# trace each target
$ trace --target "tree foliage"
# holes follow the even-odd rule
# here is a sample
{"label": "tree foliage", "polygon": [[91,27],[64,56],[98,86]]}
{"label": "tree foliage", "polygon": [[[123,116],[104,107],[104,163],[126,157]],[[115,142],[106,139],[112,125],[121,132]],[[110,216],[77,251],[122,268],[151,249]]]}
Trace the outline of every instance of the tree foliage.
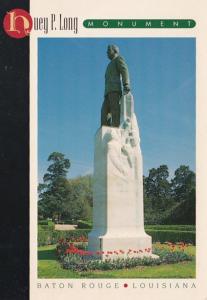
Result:
{"label": "tree foliage", "polygon": [[149,200],[151,204],[151,209],[156,209],[165,210],[168,205],[168,203],[170,199],[170,184],[168,180],[169,174],[167,165],[161,165],[160,167],[156,169],[154,168],[149,171],[149,176],[144,178],[146,179],[144,180],[145,186],[145,190],[146,196]]}
{"label": "tree foliage", "polygon": [[145,224],[195,224],[195,173],[190,170],[188,166],[181,165],[174,173],[174,176],[170,181],[169,176],[168,168],[166,165],[162,165],[158,168],[149,170],[149,175],[146,177],[144,177],[144,192],[145,214]]}
{"label": "tree foliage", "polygon": [[40,183],[38,187],[39,196],[38,207],[38,214],[39,218],[51,218],[59,222],[66,220],[76,223],[78,219],[88,220],[92,218],[92,180],[90,176],[79,177],[75,179],[67,179],[67,173],[70,166],[70,160],[65,158],[64,154],[58,152],[54,152],[49,155],[48,160],[51,163],[48,168],[46,173],[43,178],[43,183]]}
{"label": "tree foliage", "polygon": [[68,189],[66,176],[70,166],[70,162],[68,158],[67,160],[62,153],[54,152],[49,155],[48,160],[51,164],[49,166],[47,170],[48,172],[44,175],[43,179],[44,183],[39,185],[38,189],[39,193],[39,215],[43,215],[44,218],[49,218],[56,219],[60,220],[64,211],[64,204],[66,197],[68,193]]}
{"label": "tree foliage", "polygon": [[176,202],[180,202],[188,198],[190,195],[195,186],[195,173],[190,170],[188,166],[181,165],[175,172],[175,175],[171,182],[172,188],[172,195],[174,199]]}
{"label": "tree foliage", "polygon": [[66,199],[64,207],[64,218],[70,220],[74,220],[76,221],[80,219],[83,220],[88,220],[92,218],[92,180],[90,175],[86,175],[88,176],[81,176],[74,179],[68,180],[68,186],[69,192]]}

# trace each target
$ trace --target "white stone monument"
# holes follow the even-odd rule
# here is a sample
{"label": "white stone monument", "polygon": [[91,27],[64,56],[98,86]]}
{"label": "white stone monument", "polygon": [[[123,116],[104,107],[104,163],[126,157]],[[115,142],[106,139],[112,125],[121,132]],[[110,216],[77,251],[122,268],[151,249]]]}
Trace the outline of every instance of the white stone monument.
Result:
{"label": "white stone monument", "polygon": [[110,254],[110,258],[131,257],[139,257],[148,256],[155,257],[152,253],[152,241],[150,236],[145,233],[144,226],[143,191],[143,168],[139,132],[137,121],[134,111],[133,95],[130,93],[121,97],[121,109],[120,124],[119,128],[103,126],[97,131],[95,138],[94,175],[93,194],[93,228],[89,235],[89,251],[101,252],[97,254],[99,258],[104,259]]}

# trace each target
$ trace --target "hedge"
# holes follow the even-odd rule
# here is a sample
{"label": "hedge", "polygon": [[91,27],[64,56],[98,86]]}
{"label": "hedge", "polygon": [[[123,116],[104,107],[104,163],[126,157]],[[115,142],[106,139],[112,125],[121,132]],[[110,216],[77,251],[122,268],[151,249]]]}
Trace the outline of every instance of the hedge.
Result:
{"label": "hedge", "polygon": [[54,222],[50,221],[48,222],[46,223],[48,224],[44,224],[42,225],[38,224],[38,231],[41,230],[46,230],[44,231],[50,230],[54,230],[55,226]]}
{"label": "hedge", "polygon": [[162,242],[160,243],[167,242],[167,241],[176,243],[177,242],[183,242],[188,243],[195,244],[195,231],[187,231],[169,230],[160,230],[146,229],[146,233],[150,235],[152,238],[152,242]]}
{"label": "hedge", "polygon": [[52,230],[39,230],[38,233],[38,246],[42,246],[46,245],[55,244],[59,241],[58,240],[63,238],[66,239],[78,238],[82,236],[87,237],[88,237],[88,233],[92,230],[90,229],[79,229],[75,230],[62,231]]}
{"label": "hedge", "polygon": [[78,228],[83,229],[92,229],[92,223],[85,221],[79,220],[77,224],[78,226]]}
{"label": "hedge", "polygon": [[38,220],[38,225],[48,225],[48,221],[46,220],[40,220],[39,222]]}
{"label": "hedge", "polygon": [[[156,242],[161,242],[161,243],[169,241],[170,242],[182,242],[195,244],[195,232],[193,231],[189,231],[167,230],[156,230],[148,229],[147,228],[146,233],[153,237],[152,238],[153,243]],[[74,238],[78,238],[82,236],[87,237],[89,232],[92,230],[90,229],[78,229],[74,230],[63,231],[49,230],[39,230],[38,233],[38,246],[42,246],[46,245],[55,244],[57,243],[59,239],[65,238],[70,239]]]}
{"label": "hedge", "polygon": [[76,225],[77,225],[77,221],[73,220],[63,220],[62,224]]}
{"label": "hedge", "polygon": [[[195,225],[145,225],[145,229],[148,230],[150,229],[155,230],[166,230],[189,231],[195,231]],[[79,229],[92,229],[92,223],[90,222],[79,220],[77,224]]]}
{"label": "hedge", "polygon": [[173,230],[184,231],[195,231],[195,225],[145,225],[145,229],[148,230],[148,229],[159,230],[171,230],[175,231]]}

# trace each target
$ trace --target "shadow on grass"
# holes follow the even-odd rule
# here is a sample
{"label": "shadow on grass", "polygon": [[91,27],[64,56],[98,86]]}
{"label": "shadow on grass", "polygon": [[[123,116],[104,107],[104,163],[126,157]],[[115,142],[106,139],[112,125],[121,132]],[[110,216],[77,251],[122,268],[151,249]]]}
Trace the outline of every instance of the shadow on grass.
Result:
{"label": "shadow on grass", "polygon": [[38,259],[41,260],[57,260],[57,258],[55,254],[55,250],[53,249],[49,250],[39,250],[38,253]]}

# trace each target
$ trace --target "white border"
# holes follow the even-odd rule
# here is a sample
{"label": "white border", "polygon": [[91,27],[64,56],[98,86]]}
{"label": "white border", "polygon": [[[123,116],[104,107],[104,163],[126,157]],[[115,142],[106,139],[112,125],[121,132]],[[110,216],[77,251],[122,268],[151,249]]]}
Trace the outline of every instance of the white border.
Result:
{"label": "white border", "polygon": [[[66,16],[79,18],[79,33],[77,37],[137,37],[135,38],[148,37],[196,37],[196,49],[197,53],[196,66],[196,91],[196,163],[197,185],[197,234],[196,279],[125,279],[42,279],[37,279],[37,165],[37,63],[37,37],[63,37],[72,38],[76,37],[72,32],[51,32],[46,36],[43,33],[32,31],[30,39],[30,292],[31,300],[46,299],[67,299],[74,297],[77,299],[92,299],[97,297],[100,299],[119,297],[119,299],[138,299],[146,300],[152,297],[156,300],[169,299],[184,299],[189,300],[200,299],[204,300],[207,299],[207,273],[206,236],[207,220],[206,216],[207,208],[206,190],[207,166],[207,125],[206,110],[207,88],[206,78],[207,62],[207,22],[205,6],[205,1],[182,0],[147,0],[143,1],[137,0],[128,0],[125,4],[117,0],[113,1],[97,2],[94,0],[78,0],[75,2],[64,0],[45,0],[45,2],[38,0],[30,0],[31,5],[30,12],[32,17],[39,16],[47,16],[51,13],[61,13]],[[174,19],[178,18],[187,19],[194,19],[197,24],[195,28],[191,29],[119,29],[93,30],[82,27],[83,20],[93,18],[108,18],[161,19]],[[80,289],[80,282],[117,282],[121,283],[144,282],[170,282],[173,284],[176,282],[196,282],[197,289],[175,289],[171,288],[161,289],[134,289],[130,288],[126,289],[121,288],[117,289],[113,288],[109,289]],[[64,283],[73,282],[75,286],[73,289],[59,289],[61,288],[49,289],[37,289],[37,282],[48,282]]]}

